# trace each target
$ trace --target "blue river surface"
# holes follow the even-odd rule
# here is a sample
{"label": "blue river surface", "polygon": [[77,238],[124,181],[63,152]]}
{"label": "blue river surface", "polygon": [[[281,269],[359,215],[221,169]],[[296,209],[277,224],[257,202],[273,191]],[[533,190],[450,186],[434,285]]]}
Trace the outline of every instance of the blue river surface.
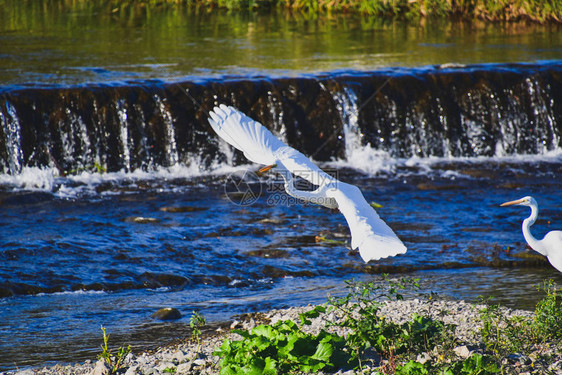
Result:
{"label": "blue river surface", "polygon": [[[226,323],[238,314],[326,302],[327,296],[346,294],[345,280],[382,281],[382,275],[419,278],[418,298],[434,292],[442,298],[478,302],[483,297],[512,308],[532,309],[541,296],[536,287],[549,279],[562,288],[562,276],[545,258],[528,248],[521,232],[521,221],[530,214],[528,207],[500,207],[500,203],[532,194],[540,205],[539,217],[532,230],[536,237],[562,228],[562,26],[555,24],[502,23],[426,20],[411,23],[357,15],[328,15],[311,18],[306,14],[188,10],[155,2],[128,2],[118,9],[106,0],[66,2],[69,12],[47,0],[0,0],[0,372],[95,359],[101,350],[103,325],[111,337],[111,346],[130,345],[136,351],[157,347],[190,335],[189,320],[197,310],[212,324]],[[212,134],[205,112],[220,103],[232,104],[262,123],[291,146],[322,161],[321,167],[342,181],[356,185],[408,248],[406,254],[365,264],[350,246],[349,228],[341,213],[287,197],[277,175],[254,176],[256,168]],[[151,317],[159,308],[177,307],[183,318],[164,322]]]}
{"label": "blue river surface", "polygon": [[[532,309],[540,296],[535,287],[548,278],[561,286],[562,275],[526,246],[519,227],[523,218],[529,215],[528,207],[498,207],[502,202],[533,194],[542,209],[532,232],[538,237],[562,225],[562,155],[556,151],[540,156],[456,158],[418,158],[381,160],[385,167],[368,173],[345,161],[320,164],[343,181],[358,185],[369,202],[377,202],[379,215],[393,228],[409,249],[406,254],[364,265],[358,253],[350,248],[349,230],[342,214],[319,206],[297,202],[285,195],[279,180],[272,175],[248,182],[254,198],[246,201],[232,189],[232,177],[258,166],[221,166],[209,172],[177,167],[142,173],[87,173],[61,178],[51,171],[29,168],[17,176],[2,175],[0,179],[0,244],[0,370],[90,359],[100,352],[102,324],[112,336],[115,345],[126,343],[137,349],[153,347],[187,335],[191,312],[200,311],[209,322],[226,321],[236,314],[324,302],[328,294],[345,293],[345,279],[380,280],[382,274],[420,278],[420,294],[433,292],[445,298],[478,301],[479,297],[490,297],[508,307]],[[150,316],[161,307],[176,307],[184,316],[173,322],[159,322]]]}

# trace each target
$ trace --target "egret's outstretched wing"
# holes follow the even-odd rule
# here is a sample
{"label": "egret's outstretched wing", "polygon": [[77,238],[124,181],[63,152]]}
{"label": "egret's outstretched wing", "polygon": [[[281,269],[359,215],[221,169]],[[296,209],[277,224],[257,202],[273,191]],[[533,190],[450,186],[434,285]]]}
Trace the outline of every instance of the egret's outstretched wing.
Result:
{"label": "egret's outstretched wing", "polygon": [[269,130],[259,123],[232,107],[224,105],[220,105],[219,107],[215,107],[209,114],[210,115],[209,122],[216,133],[227,142],[236,148],[242,151],[249,160],[256,163],[269,165],[276,163],[276,158],[275,153],[280,147],[289,147],[272,134]]}
{"label": "egret's outstretched wing", "polygon": [[345,217],[351,232],[351,244],[353,249],[359,248],[360,254],[364,261],[376,260],[405,253],[407,249],[400,239],[396,235],[388,225],[383,221],[372,207],[368,204],[358,187],[338,181],[336,185],[327,191],[327,196],[335,199],[339,209]]}
{"label": "egret's outstretched wing", "polygon": [[281,164],[286,169],[295,175],[307,180],[314,185],[321,186],[336,181],[334,178],[322,170],[307,157],[296,149],[287,146],[279,149],[275,152],[276,159],[276,163]]}
{"label": "egret's outstretched wing", "polygon": [[265,127],[231,106],[221,105],[210,112],[209,122],[217,134],[227,142],[244,153],[249,160],[256,163],[268,165],[280,163],[290,172],[316,185],[322,185],[333,179],[318,167],[303,154],[279,140]]}

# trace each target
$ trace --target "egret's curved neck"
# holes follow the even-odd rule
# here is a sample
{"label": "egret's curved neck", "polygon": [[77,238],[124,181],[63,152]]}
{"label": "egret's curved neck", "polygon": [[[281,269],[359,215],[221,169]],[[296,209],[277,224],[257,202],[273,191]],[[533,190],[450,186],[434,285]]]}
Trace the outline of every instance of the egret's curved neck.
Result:
{"label": "egret's curved neck", "polygon": [[320,194],[316,191],[307,191],[299,190],[294,187],[294,179],[292,173],[286,169],[282,169],[278,168],[277,172],[278,171],[284,179],[286,192],[293,197],[299,199],[309,202],[310,201],[314,201]]}
{"label": "egret's curved neck", "polygon": [[545,256],[547,255],[545,250],[540,240],[536,239],[531,233],[530,228],[535,222],[538,216],[538,206],[534,205],[530,205],[531,211],[531,215],[523,221],[522,226],[522,231],[525,239],[531,248]]}
{"label": "egret's curved neck", "polygon": [[336,200],[327,196],[327,190],[335,186],[331,183],[321,184],[316,190],[312,191],[299,190],[295,188],[293,175],[288,169],[281,165],[278,165],[275,169],[275,171],[281,174],[285,182],[285,191],[292,197],[308,202],[321,205],[331,209],[339,208]]}

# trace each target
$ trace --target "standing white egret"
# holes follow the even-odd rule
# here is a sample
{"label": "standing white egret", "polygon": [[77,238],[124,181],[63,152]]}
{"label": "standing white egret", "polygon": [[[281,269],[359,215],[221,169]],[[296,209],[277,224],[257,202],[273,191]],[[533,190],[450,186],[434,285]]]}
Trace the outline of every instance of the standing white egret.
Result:
{"label": "standing white egret", "polygon": [[[339,208],[347,220],[351,233],[351,245],[354,250],[358,248],[361,256],[365,262],[405,253],[406,249],[403,243],[367,202],[358,187],[337,180],[320,169],[303,154],[279,140],[265,127],[234,108],[226,105],[221,105],[210,112],[209,122],[217,134],[227,142],[244,153],[249,160],[256,163],[268,165],[261,172],[271,169],[281,174],[285,182],[285,188],[288,194],[298,199],[322,205],[329,208]],[[295,188],[293,182],[293,174],[305,179],[319,187],[313,191],[303,191]]]}
{"label": "standing white egret", "polygon": [[532,249],[547,257],[552,266],[553,266],[562,273],[562,231],[552,231],[547,233],[541,241],[537,239],[530,233],[530,228],[535,222],[538,216],[539,209],[536,201],[532,196],[527,196],[520,199],[503,203],[499,206],[507,206],[516,205],[527,206],[531,208],[531,215],[522,222],[522,230],[525,240]]}

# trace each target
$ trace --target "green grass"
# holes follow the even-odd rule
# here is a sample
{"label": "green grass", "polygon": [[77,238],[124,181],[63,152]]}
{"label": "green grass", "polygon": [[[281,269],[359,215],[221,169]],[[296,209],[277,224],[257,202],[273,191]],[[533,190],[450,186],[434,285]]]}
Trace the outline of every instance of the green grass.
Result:
{"label": "green grass", "polygon": [[[221,374],[282,374],[326,372],[342,369],[363,370],[368,362],[370,368],[376,368],[375,374],[440,374],[444,375],[471,374],[495,374],[509,371],[503,359],[511,353],[531,354],[539,345],[562,345],[562,295],[554,286],[552,281],[546,282],[540,290],[547,294],[538,303],[532,318],[517,316],[507,318],[499,305],[489,305],[479,311],[483,326],[481,332],[483,352],[473,353],[466,359],[455,356],[453,348],[463,344],[454,335],[455,326],[430,317],[413,314],[410,320],[398,325],[379,314],[384,300],[402,300],[401,289],[418,289],[417,280],[405,279],[397,282],[388,280],[382,284],[347,281],[348,294],[339,298],[329,298],[326,304],[300,315],[300,325],[288,319],[271,325],[263,324],[251,330],[234,330],[241,336],[240,340],[225,339],[221,346],[215,353],[220,359]],[[327,322],[327,326],[317,334],[306,333],[304,328],[311,324],[311,319],[326,313],[339,318],[336,323]],[[416,360],[421,353],[431,353],[431,360],[421,363]],[[335,333],[343,331],[347,332],[343,335]]]}
{"label": "green grass", "polygon": [[104,361],[107,365],[109,369],[111,374],[113,374],[120,370],[123,365],[124,358],[132,351],[130,345],[126,347],[120,347],[115,354],[109,348],[109,334],[106,333],[105,327],[101,326],[101,328],[103,335],[103,343],[101,346],[102,352],[98,356],[98,358]]}
{"label": "green grass", "polygon": [[529,353],[535,348],[547,346],[552,342],[562,344],[562,292],[556,289],[551,279],[540,286],[536,288],[547,295],[537,303],[532,319],[518,316],[512,317],[506,317],[499,305],[490,304],[480,311],[480,316],[483,323],[481,334],[484,343],[488,351],[498,359],[511,353]]}
{"label": "green grass", "polygon": [[[558,0],[107,0],[115,7],[130,5],[160,5],[164,4],[202,8],[206,9],[223,8],[234,10],[260,10],[274,8],[282,8],[294,11],[309,13],[360,13],[378,17],[410,19],[424,17],[447,17],[496,21],[512,21],[527,20],[543,23],[547,22],[562,23],[562,1]],[[60,0],[69,6],[87,0]]]}

